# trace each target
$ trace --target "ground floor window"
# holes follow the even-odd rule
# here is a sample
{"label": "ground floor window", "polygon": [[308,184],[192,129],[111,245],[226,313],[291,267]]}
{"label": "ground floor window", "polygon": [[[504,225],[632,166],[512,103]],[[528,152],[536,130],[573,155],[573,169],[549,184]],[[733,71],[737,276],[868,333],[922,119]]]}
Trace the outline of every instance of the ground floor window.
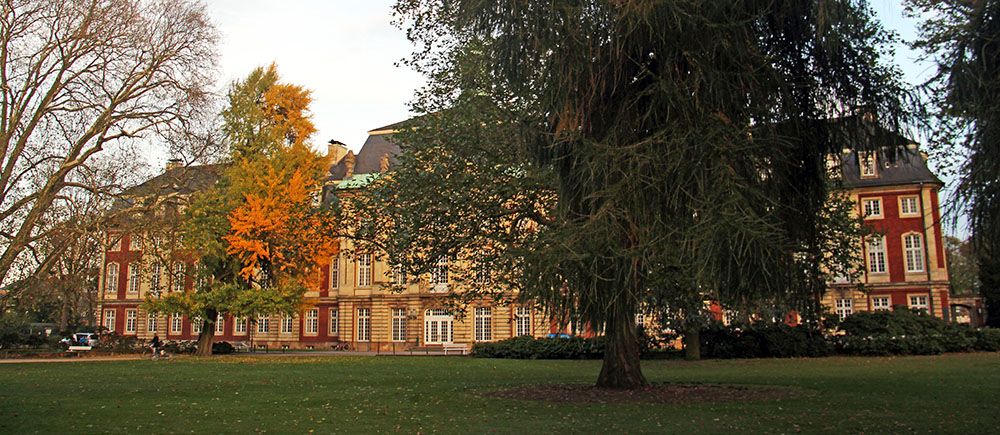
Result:
{"label": "ground floor window", "polygon": [[517,307],[515,313],[515,336],[531,335],[531,312],[529,307]]}
{"label": "ground floor window", "polygon": [[215,325],[215,332],[219,334],[225,333],[224,332],[224,315],[220,313],[218,313],[216,318]]}
{"label": "ground floor window", "polygon": [[191,325],[192,334],[200,334],[202,330],[203,323],[203,319],[200,316],[193,319]]}
{"label": "ground floor window", "polygon": [[234,334],[238,334],[242,335],[246,334],[247,330],[247,318],[242,316],[234,318]]}
{"label": "ground floor window", "polygon": [[914,309],[927,311],[929,308],[929,303],[928,296],[924,295],[910,295],[909,298],[909,308]]}
{"label": "ground floor window", "polygon": [[262,334],[269,332],[269,316],[258,316],[257,325],[257,332]]}
{"label": "ground floor window", "polygon": [[126,316],[125,333],[137,333],[137,310],[133,309],[128,309],[130,310],[126,310]]}
{"label": "ground floor window", "polygon": [[475,341],[492,341],[492,311],[490,307],[475,307]]}
{"label": "ground floor window", "polygon": [[357,313],[357,341],[361,341],[366,342],[371,340],[371,312],[369,308],[358,308]]}
{"label": "ground floor window", "polygon": [[891,310],[890,296],[873,296],[871,300],[872,300],[872,304],[873,310],[879,311],[881,310],[886,311]]}
{"label": "ground floor window", "polygon": [[339,312],[338,308],[330,308],[330,335],[334,336],[339,335]]}
{"label": "ground floor window", "polygon": [[115,318],[116,314],[114,309],[104,310],[104,322],[103,326],[110,332],[115,332]]}
{"label": "ground floor window", "polygon": [[182,330],[182,315],[178,313],[173,313],[171,317],[171,333],[180,333]]}
{"label": "ground floor window", "polygon": [[453,316],[449,315],[444,309],[430,309],[425,311],[424,326],[425,344],[436,344],[451,343],[453,339]]}
{"label": "ground floor window", "polygon": [[283,315],[281,322],[281,333],[285,334],[289,334],[293,332],[293,322],[294,320],[292,316],[285,314],[287,315]]}
{"label": "ground floor window", "polygon": [[311,309],[306,311],[305,324],[306,334],[318,334],[318,309]]}
{"label": "ground floor window", "polygon": [[835,305],[835,309],[836,313],[841,320],[853,314],[853,300],[849,298],[841,298],[836,300]]}
{"label": "ground floor window", "polygon": [[147,332],[157,332],[157,317],[155,313],[147,313]]}
{"label": "ground floor window", "polygon": [[405,308],[392,308],[392,341],[401,342],[406,341],[406,312]]}

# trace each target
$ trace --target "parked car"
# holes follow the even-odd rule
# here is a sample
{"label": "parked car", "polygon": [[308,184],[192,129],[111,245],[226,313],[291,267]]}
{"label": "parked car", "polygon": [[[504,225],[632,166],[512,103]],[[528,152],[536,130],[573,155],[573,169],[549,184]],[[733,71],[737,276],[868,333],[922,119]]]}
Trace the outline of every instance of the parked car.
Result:
{"label": "parked car", "polygon": [[93,346],[97,344],[98,339],[96,333],[79,332],[73,334],[69,337],[61,339],[60,343],[72,346]]}
{"label": "parked car", "polygon": [[567,339],[569,339],[573,337],[569,334],[563,333],[550,333],[546,335],[546,338],[552,339],[556,338]]}

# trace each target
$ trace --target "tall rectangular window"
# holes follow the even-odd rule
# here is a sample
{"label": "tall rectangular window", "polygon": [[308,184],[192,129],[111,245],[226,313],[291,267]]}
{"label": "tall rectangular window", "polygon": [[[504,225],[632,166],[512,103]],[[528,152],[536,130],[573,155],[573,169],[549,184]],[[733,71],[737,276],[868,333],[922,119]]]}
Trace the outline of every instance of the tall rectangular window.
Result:
{"label": "tall rectangular window", "polygon": [[202,332],[203,320],[201,316],[194,318],[191,322],[191,334],[199,334]]}
{"label": "tall rectangular window", "polygon": [[340,280],[340,260],[339,256],[331,258],[330,271],[330,276],[329,289],[338,289]]}
{"label": "tall rectangular window", "polygon": [[922,237],[918,234],[909,234],[904,236],[904,252],[907,272],[920,272],[924,271],[923,249]]}
{"label": "tall rectangular window", "polygon": [[244,316],[234,317],[234,334],[243,335],[247,333],[247,318]]}
{"label": "tall rectangular window", "polygon": [[363,253],[358,255],[357,262],[358,260],[358,278],[357,282],[359,287],[367,287],[372,285],[372,254],[368,253]]}
{"label": "tall rectangular window", "polygon": [[873,296],[871,300],[872,300],[872,306],[873,310],[878,311],[887,311],[891,310],[891,304],[889,296]]}
{"label": "tall rectangular window", "polygon": [[291,334],[292,332],[293,325],[295,325],[295,318],[286,314],[281,314],[281,334]]}
{"label": "tall rectangular window", "polygon": [[371,320],[370,316],[371,312],[369,308],[358,308],[357,313],[357,341],[366,342],[371,340]]}
{"label": "tall rectangular window", "polygon": [[392,266],[391,271],[390,280],[391,278],[391,284],[398,285],[406,285],[407,278],[405,270],[402,265],[397,264]]}
{"label": "tall rectangular window", "polygon": [[160,290],[161,276],[161,268],[159,263],[154,261],[151,266],[150,273],[150,292],[154,295],[159,295]]}
{"label": "tall rectangular window", "polygon": [[172,278],[173,282],[173,292],[180,292],[184,290],[185,272],[183,263],[178,262],[174,263],[173,274]]}
{"label": "tall rectangular window", "polygon": [[864,199],[862,201],[864,216],[864,218],[877,218],[882,217],[881,199]]}
{"label": "tall rectangular window", "polygon": [[877,176],[877,165],[876,156],[874,152],[863,152],[859,154],[861,174],[862,177],[873,177]]}
{"label": "tall rectangular window", "polygon": [[257,321],[257,333],[263,334],[269,332],[269,316],[263,315],[259,315]]}
{"label": "tall rectangular window", "polygon": [[115,327],[116,313],[114,309],[109,309],[104,311],[104,327],[110,332],[115,332]]}
{"label": "tall rectangular window", "polygon": [[490,307],[475,307],[475,323],[474,327],[475,331],[475,341],[492,341],[492,311]]}
{"label": "tall rectangular window", "polygon": [[919,215],[918,204],[918,198],[915,196],[909,196],[907,197],[902,197],[900,200],[900,215],[906,216],[909,215]]}
{"label": "tall rectangular window", "polygon": [[137,310],[133,309],[128,309],[125,312],[126,316],[125,333],[137,333]]}
{"label": "tall rectangular window", "polygon": [[134,235],[130,235],[130,251],[141,251],[143,247],[142,239],[141,236],[133,234]]}
{"label": "tall rectangular window", "polygon": [[220,313],[218,313],[216,318],[215,325],[215,332],[218,334],[223,334],[224,332],[224,315]]}
{"label": "tall rectangular window", "polygon": [[914,309],[927,311],[929,309],[928,296],[924,295],[913,295],[909,297],[909,308]]}
{"label": "tall rectangular window", "polygon": [[531,335],[531,309],[527,307],[517,307],[515,313],[515,336]]}
{"label": "tall rectangular window", "polygon": [[147,313],[147,332],[157,332],[157,315],[154,313]]}
{"label": "tall rectangular window", "polygon": [[449,276],[448,259],[446,256],[440,256],[435,265],[431,270],[431,279],[430,283],[432,287],[432,291],[446,291],[447,289]]}
{"label": "tall rectangular window", "polygon": [[179,313],[173,313],[171,316],[171,322],[170,333],[182,333],[182,315]]}
{"label": "tall rectangular window", "polygon": [[339,335],[339,308],[331,308],[329,312],[330,324],[330,335],[335,336]]}
{"label": "tall rectangular window", "polygon": [[140,265],[136,262],[131,262],[128,267],[128,293],[133,294],[138,294],[140,287],[140,280],[141,276],[140,271]]}
{"label": "tall rectangular window", "polygon": [[407,325],[406,310],[405,308],[391,308],[392,334],[392,341],[401,342],[406,341],[406,329]]}
{"label": "tall rectangular window", "polygon": [[853,314],[853,300],[849,298],[841,298],[835,300],[835,311],[839,318],[843,319]]}
{"label": "tall rectangular window", "polygon": [[885,242],[884,237],[880,236],[869,236],[867,247],[868,249],[868,265],[870,273],[886,273]]}
{"label": "tall rectangular window", "polygon": [[305,321],[305,325],[306,333],[314,335],[318,333],[318,318],[319,310],[314,308],[306,311]]}
{"label": "tall rectangular window", "polygon": [[111,294],[117,293],[118,286],[119,282],[119,267],[118,263],[111,262],[107,264],[107,270],[105,280],[105,289],[106,293]]}

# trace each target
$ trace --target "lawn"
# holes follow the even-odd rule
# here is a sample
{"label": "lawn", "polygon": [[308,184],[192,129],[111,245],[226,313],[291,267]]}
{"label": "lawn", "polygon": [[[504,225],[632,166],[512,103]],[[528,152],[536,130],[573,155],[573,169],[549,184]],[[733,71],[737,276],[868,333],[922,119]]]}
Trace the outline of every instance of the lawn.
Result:
{"label": "lawn", "polygon": [[600,368],[599,361],[544,361],[494,360],[452,357],[218,357],[209,359],[179,358],[168,361],[135,361],[23,364],[0,364],[0,433],[116,432],[121,433],[200,432],[383,432],[647,432],[903,432],[918,431],[992,433],[1000,427],[1000,354],[981,353],[923,357],[790,359],[710,361],[644,361],[644,371],[652,382],[711,383],[787,386],[797,389],[796,397],[784,400],[682,404],[630,403],[564,404],[485,397],[480,393],[521,384],[593,382]]}

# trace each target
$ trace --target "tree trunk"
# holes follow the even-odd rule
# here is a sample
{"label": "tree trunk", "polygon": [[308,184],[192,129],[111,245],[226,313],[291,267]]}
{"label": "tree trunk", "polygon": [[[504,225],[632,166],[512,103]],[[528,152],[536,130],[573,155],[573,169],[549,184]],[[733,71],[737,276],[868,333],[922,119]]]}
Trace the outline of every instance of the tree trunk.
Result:
{"label": "tree trunk", "polygon": [[698,325],[688,327],[683,336],[684,355],[686,360],[701,360],[700,339],[700,329]]}
{"label": "tree trunk", "polygon": [[645,387],[649,385],[641,370],[640,361],[640,350],[638,340],[638,333],[634,318],[634,312],[628,313],[622,313],[617,310],[614,310],[606,325],[606,345],[602,368],[596,386],[600,388],[629,389],[635,389]]}
{"label": "tree trunk", "polygon": [[202,329],[197,342],[197,348],[195,354],[197,356],[212,356],[212,349],[214,341],[215,325],[214,321],[212,321],[205,319],[202,324]]}

